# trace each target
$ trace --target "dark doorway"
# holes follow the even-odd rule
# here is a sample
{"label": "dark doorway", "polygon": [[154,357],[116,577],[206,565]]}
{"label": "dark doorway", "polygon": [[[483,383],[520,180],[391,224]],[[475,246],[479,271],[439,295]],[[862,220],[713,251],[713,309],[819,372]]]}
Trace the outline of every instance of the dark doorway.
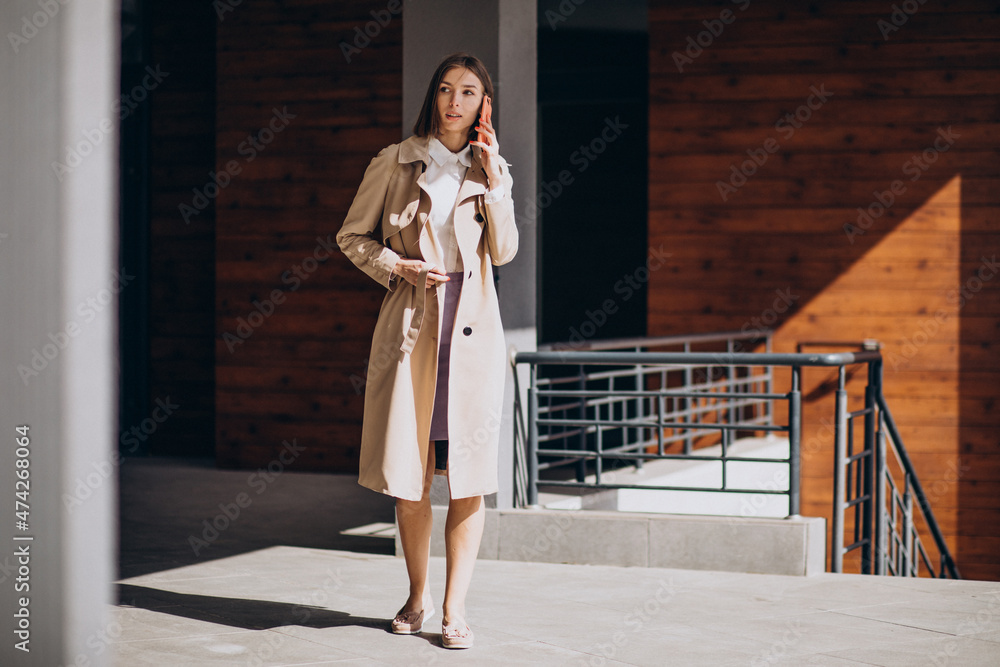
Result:
{"label": "dark doorway", "polygon": [[645,1],[572,3],[541,0],[538,6],[538,89],[540,180],[536,202],[540,246],[539,343],[549,343],[646,335],[646,273],[647,235],[648,37]]}

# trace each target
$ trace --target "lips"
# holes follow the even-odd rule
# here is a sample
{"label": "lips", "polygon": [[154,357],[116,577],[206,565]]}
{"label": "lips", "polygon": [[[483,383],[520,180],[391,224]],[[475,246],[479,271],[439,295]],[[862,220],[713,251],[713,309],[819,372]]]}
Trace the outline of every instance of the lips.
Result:
{"label": "lips", "polygon": [[450,120],[457,120],[461,119],[461,115],[459,114],[446,113],[446,118]]}

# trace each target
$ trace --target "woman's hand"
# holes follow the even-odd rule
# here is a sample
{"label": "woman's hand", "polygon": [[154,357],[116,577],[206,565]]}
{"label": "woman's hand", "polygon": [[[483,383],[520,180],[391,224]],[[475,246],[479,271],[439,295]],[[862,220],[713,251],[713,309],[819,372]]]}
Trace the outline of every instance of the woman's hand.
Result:
{"label": "woman's hand", "polygon": [[471,141],[470,144],[479,146],[482,150],[481,156],[481,160],[488,176],[490,188],[496,187],[502,180],[502,174],[500,168],[499,148],[496,134],[491,121],[484,122],[480,117],[479,124],[474,128],[479,132],[483,134],[487,142]]}
{"label": "woman's hand", "polygon": [[[415,286],[417,286],[421,270],[430,264],[417,259],[404,259],[400,258],[397,262],[393,270],[394,273]],[[426,288],[430,288],[438,283],[450,280],[443,269],[439,267],[432,267],[427,275],[426,284]]]}

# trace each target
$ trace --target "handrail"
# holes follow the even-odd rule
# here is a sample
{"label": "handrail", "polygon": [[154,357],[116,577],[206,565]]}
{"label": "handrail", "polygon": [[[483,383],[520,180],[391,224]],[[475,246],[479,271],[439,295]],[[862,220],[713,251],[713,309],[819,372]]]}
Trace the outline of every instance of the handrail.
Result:
{"label": "handrail", "polygon": [[[798,515],[799,497],[802,369],[808,367],[838,367],[836,411],[832,571],[842,571],[843,555],[859,548],[863,573],[918,574],[921,557],[933,576],[959,577],[958,569],[914,469],[882,392],[882,355],[877,344],[851,351],[770,353],[771,332],[749,331],[726,333],[585,342],[573,349],[552,346],[534,351],[511,351],[511,365],[528,364],[527,423],[521,427],[525,449],[517,448],[518,470],[527,469],[527,488],[518,485],[519,506],[536,506],[538,485],[618,489],[636,488],[760,493],[727,485],[726,461],[752,461],[755,457],[734,456],[727,448],[741,432],[788,432],[789,458],[769,460],[789,466],[788,498],[790,515]],[[610,483],[601,479],[604,458],[628,462],[638,470],[648,459],[721,461],[721,487],[675,487]],[[868,374],[864,409],[848,411],[847,384],[853,374],[846,367],[867,364]],[[912,517],[914,495],[941,558],[941,573],[936,575]],[[773,367],[788,367],[792,371],[790,392],[773,391]],[[539,470],[576,465],[576,482],[549,476],[540,481]],[[538,366],[578,366],[578,375],[539,378]],[[885,462],[886,434],[904,476],[898,485]],[[704,436],[721,445],[721,455],[691,455]],[[788,400],[788,425],[774,423],[772,402]],[[747,339],[766,343],[765,352],[746,352],[734,341]],[[845,515],[854,513],[853,542],[844,547]],[[692,343],[726,343],[723,351],[691,351]],[[682,344],[683,352],[654,352],[647,349]],[[629,370],[584,370],[602,366],[633,367]],[[593,465],[594,481],[584,481],[586,466]],[[683,454],[664,448],[675,443],[684,444]],[[694,376],[703,372],[711,379],[703,383]],[[892,540],[891,550],[885,549],[885,539]],[[854,426],[863,418],[863,431]],[[854,440],[863,434],[863,446]]]}
{"label": "handrail", "polygon": [[960,579],[960,574],[941,531],[929,502],[906,450],[902,445],[902,441],[894,419],[883,394],[879,390],[876,399],[880,409],[882,418],[895,446],[895,452],[904,470],[908,476],[910,484],[943,560],[942,566],[947,567],[951,578]]}
{"label": "handrail", "polygon": [[825,367],[840,366],[881,360],[881,353],[872,351],[816,354],[812,353],[769,353],[719,352],[597,352],[575,351],[525,351],[515,353],[515,363],[570,365],[675,365],[682,366],[714,364],[761,366],[767,365]]}
{"label": "handrail", "polygon": [[752,340],[763,341],[772,334],[771,330],[747,330],[687,335],[681,335],[654,337],[633,337],[612,339],[586,340],[576,343],[554,343],[539,345],[537,350],[542,351],[571,348],[575,350],[587,349],[592,350],[606,350],[639,347],[661,347],[675,345],[701,344],[734,340]]}

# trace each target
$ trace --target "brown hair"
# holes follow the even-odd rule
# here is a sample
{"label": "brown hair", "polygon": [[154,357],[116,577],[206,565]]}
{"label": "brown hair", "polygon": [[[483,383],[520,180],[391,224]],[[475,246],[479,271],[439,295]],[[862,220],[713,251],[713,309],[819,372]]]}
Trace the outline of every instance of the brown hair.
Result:
{"label": "brown hair", "polygon": [[[431,80],[419,115],[413,127],[413,133],[420,137],[437,135],[439,121],[436,111],[436,105],[437,91],[447,72],[455,68],[464,68],[469,70],[478,77],[484,90],[484,94],[493,98],[494,92],[492,81],[487,69],[480,59],[468,53],[458,52],[447,56],[438,66]],[[477,123],[473,123],[469,131],[469,137],[470,141],[474,139],[477,133],[475,127]]]}

